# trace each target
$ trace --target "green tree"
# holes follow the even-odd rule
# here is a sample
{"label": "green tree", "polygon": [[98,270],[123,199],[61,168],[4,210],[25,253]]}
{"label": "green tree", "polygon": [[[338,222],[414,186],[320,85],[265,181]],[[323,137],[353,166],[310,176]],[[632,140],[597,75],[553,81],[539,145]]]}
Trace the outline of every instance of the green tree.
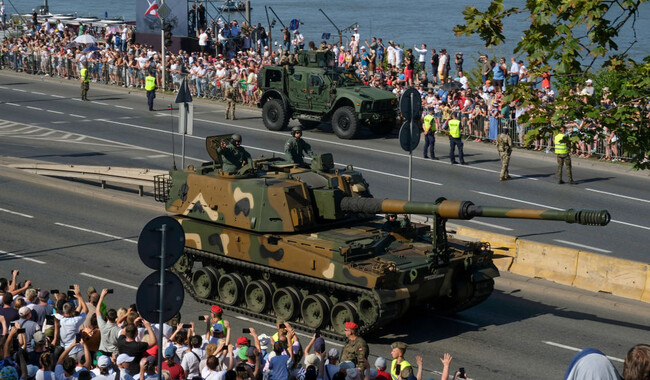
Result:
{"label": "green tree", "polygon": [[[553,70],[557,92],[556,102],[543,104],[534,94],[534,81],[520,84],[508,92],[506,100],[518,99],[529,111],[519,120],[535,128],[527,135],[527,139],[539,138],[545,134],[555,132],[559,126],[570,120],[593,120],[598,134],[605,127],[616,132],[623,149],[633,160],[636,168],[645,169],[650,168],[650,163],[647,158],[650,153],[650,56],[646,56],[641,62],[636,62],[627,56],[628,49],[620,51],[617,42],[618,34],[625,28],[631,28],[636,36],[635,23],[639,8],[647,5],[648,0],[527,0],[523,8],[505,8],[502,0],[493,0],[484,12],[470,5],[463,12],[466,25],[456,25],[454,30],[458,36],[478,34],[487,47],[497,46],[506,40],[503,34],[503,20],[512,15],[523,14],[529,17],[531,23],[516,46],[514,53],[527,55],[529,62],[527,66],[531,76],[539,78],[544,73]],[[600,98],[580,96],[575,90],[593,71],[597,71],[598,79],[602,78],[597,85],[597,95],[602,94],[602,87],[609,87],[617,107],[606,109],[600,105]],[[603,60],[602,69],[594,67],[595,63]]]}

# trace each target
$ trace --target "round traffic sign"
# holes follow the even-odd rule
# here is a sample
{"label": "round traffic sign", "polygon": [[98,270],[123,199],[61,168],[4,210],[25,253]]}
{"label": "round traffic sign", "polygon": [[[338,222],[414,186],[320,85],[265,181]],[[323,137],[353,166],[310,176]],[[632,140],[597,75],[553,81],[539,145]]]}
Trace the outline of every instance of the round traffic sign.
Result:
{"label": "round traffic sign", "polygon": [[165,233],[165,243],[164,247],[165,259],[165,269],[173,266],[183,253],[185,242],[185,236],[182,227],[178,221],[168,216],[161,216],[153,219],[147,223],[141,232],[138,241],[138,254],[143,263],[148,267],[155,270],[160,270],[161,264],[163,229]]}
{"label": "round traffic sign", "polygon": [[421,102],[422,102],[420,94],[415,88],[409,86],[402,95],[399,102],[399,107],[401,112],[403,116],[406,120],[419,120],[421,116],[422,108]]}
{"label": "round traffic sign", "polygon": [[399,137],[400,145],[404,151],[410,152],[414,150],[418,145],[420,140],[420,136],[421,130],[417,121],[412,120],[410,121],[405,121],[399,131]]}
{"label": "round traffic sign", "polygon": [[152,323],[158,323],[159,319],[159,313],[162,312],[163,321],[168,321],[180,311],[184,300],[184,290],[180,279],[173,273],[165,271],[162,308],[160,304],[160,271],[155,271],[148,276],[143,280],[138,288],[136,296],[136,304],[138,311],[143,318]]}

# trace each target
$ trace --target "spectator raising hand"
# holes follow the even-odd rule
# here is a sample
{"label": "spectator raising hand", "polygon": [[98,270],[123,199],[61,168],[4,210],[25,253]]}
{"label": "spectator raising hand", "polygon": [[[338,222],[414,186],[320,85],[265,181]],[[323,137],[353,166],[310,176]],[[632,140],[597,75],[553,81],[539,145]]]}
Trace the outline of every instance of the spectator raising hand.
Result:
{"label": "spectator raising hand", "polygon": [[[447,380],[449,376],[449,372],[450,364],[452,360],[452,356],[450,354],[446,353],[440,359],[443,365],[443,368],[442,375],[441,379],[446,380]],[[419,362],[418,365],[420,365]]]}

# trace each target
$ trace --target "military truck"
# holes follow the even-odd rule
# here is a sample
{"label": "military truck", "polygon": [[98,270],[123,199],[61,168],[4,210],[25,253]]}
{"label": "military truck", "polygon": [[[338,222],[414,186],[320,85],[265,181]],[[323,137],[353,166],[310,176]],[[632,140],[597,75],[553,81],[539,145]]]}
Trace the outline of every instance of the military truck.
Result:
{"label": "military truck", "polygon": [[[364,334],[405,315],[412,308],[426,304],[442,313],[452,313],[475,306],[489,297],[494,287],[494,278],[500,274],[492,262],[493,253],[488,242],[462,239],[447,233],[446,220],[484,217],[559,220],[587,225],[606,225],[611,217],[606,210],[544,210],[478,206],[468,201],[455,201],[439,198],[432,203],[372,198],[369,184],[351,164],[342,169],[335,168],[331,153],[315,156],[309,168],[289,164],[278,158],[257,158],[233,174],[222,173],[220,158],[215,151],[223,136],[207,137],[206,146],[212,160],[198,167],[176,170],[155,178],[155,196],[184,228],[186,246],[184,253],[173,269],[181,279],[187,292],[196,300],[272,322],[279,318],[291,322],[293,326],[309,331],[319,327],[323,334],[335,338],[344,338],[344,321],[356,321]],[[431,217],[431,225],[409,222],[406,218],[398,223],[386,222],[378,213],[420,214]]]}
{"label": "military truck", "polygon": [[290,119],[297,119],[305,127],[314,127],[324,122],[331,122],[334,133],[341,139],[352,139],[358,136],[362,125],[368,126],[372,132],[382,135],[390,132],[396,125],[398,99],[391,92],[364,85],[353,70],[336,66],[334,53],[328,50],[298,51],[297,59],[284,57],[281,66],[264,66],[258,74],[258,86],[263,92],[258,105],[262,110],[264,124],[269,130],[278,131],[286,128]]}

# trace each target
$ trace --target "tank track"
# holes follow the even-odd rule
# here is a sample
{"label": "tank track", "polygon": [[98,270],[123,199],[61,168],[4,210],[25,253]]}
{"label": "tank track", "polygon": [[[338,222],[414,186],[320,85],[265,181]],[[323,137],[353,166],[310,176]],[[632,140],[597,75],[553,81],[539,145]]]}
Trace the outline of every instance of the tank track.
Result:
{"label": "tank track", "polygon": [[[394,314],[389,312],[384,304],[379,301],[375,293],[370,290],[337,283],[290,272],[262,265],[231,258],[221,255],[186,247],[183,254],[190,256],[193,262],[207,262],[211,265],[225,264],[236,267],[243,272],[254,271],[266,272],[275,277],[281,278],[297,286],[305,285],[311,287],[316,287],[329,290],[337,294],[345,294],[350,299],[363,295],[374,300],[378,308],[378,317],[374,323],[360,326],[359,334],[366,334],[388,323]],[[198,297],[192,285],[192,271],[181,273],[172,266],[172,271],[180,277],[186,292],[199,302],[210,305],[217,303],[217,299],[211,299]],[[257,313],[240,306],[218,303],[223,309],[236,312],[244,315],[271,322],[275,325],[276,319],[272,310],[265,313]],[[343,341],[346,337],[330,329],[322,329],[320,334],[328,338]],[[298,321],[292,320],[291,326],[307,333],[312,334],[315,329]],[[388,309],[392,309],[388,303]]]}

